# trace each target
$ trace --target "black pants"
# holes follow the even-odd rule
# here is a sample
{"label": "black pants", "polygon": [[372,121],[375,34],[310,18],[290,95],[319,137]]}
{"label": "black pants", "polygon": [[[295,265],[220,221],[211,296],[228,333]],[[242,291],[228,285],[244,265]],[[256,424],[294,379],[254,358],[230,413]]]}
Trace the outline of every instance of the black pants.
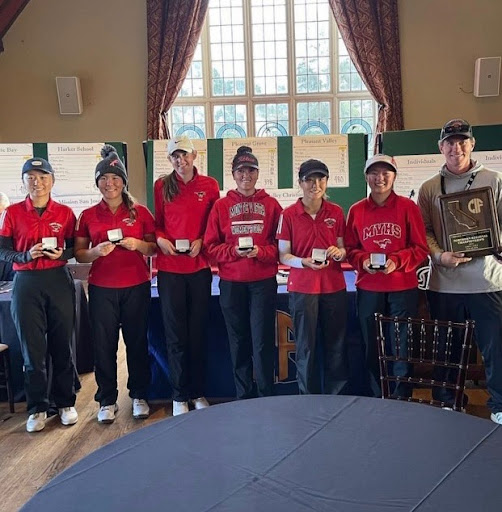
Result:
{"label": "black pants", "polygon": [[318,324],[320,329],[323,357],[323,393],[328,394],[340,394],[347,393],[349,371],[347,349],[345,338],[347,319],[347,294],[345,289],[335,293],[323,294],[307,294],[295,292],[289,292],[289,305],[293,322],[296,347],[296,362],[298,383],[300,394],[308,394],[319,393],[319,377],[316,371],[316,345]]}
{"label": "black pants", "polygon": [[95,398],[101,406],[112,405],[117,401],[118,392],[117,387],[117,354],[119,335],[119,331],[121,327],[126,350],[128,377],[127,387],[131,398],[146,398],[150,379],[150,374],[147,335],[148,312],[150,300],[150,281],[138,285],[124,288],[106,288],[93,285],[89,285],[89,311],[94,341],[95,369],[95,376],[98,388]]}
{"label": "black pants", "polygon": [[65,266],[52,269],[15,272],[11,306],[11,312],[21,346],[24,364],[24,381],[28,412],[30,414],[47,411],[49,407],[48,382],[46,363],[47,353],[51,357],[53,368],[51,394],[57,408],[74,406],[76,397],[74,383],[75,370],[72,358],[71,343],[75,314],[75,294],[72,276]]}
{"label": "black pants", "polygon": [[[274,372],[275,330],[276,305],[277,301],[277,282],[275,277],[253,282],[236,282],[220,280],[220,303],[227,330],[232,361],[237,398],[242,399],[258,396],[269,396],[273,394]],[[256,382],[256,390],[253,381],[253,365]]]}
{"label": "black pants", "polygon": [[185,401],[204,395],[206,362],[207,358],[206,330],[212,279],[211,270],[207,268],[194,273],[182,274],[158,271],[158,288],[164,327],[166,337],[170,382],[173,389],[173,399],[177,401]]}
{"label": "black pants", "polygon": [[[483,356],[487,383],[487,388],[490,395],[487,404],[493,413],[502,412],[502,292],[462,294],[441,293],[428,290],[427,295],[432,318],[440,320],[448,320],[456,322],[464,322],[467,318],[475,321],[474,331],[476,342]],[[433,390],[434,398],[448,403],[453,401],[454,391],[442,388]],[[456,379],[456,370],[450,370],[438,369],[434,377],[454,383]],[[457,360],[462,341],[458,338],[453,341],[452,354],[452,360]],[[438,349],[440,356],[445,351],[444,345]]]}
{"label": "black pants", "polygon": [[[380,313],[387,316],[416,317],[418,312],[418,288],[393,292],[376,292],[357,289],[357,310],[365,352],[365,373],[364,377],[365,387],[364,396],[381,397],[380,374],[377,345],[375,317],[375,313]],[[401,362],[393,364],[392,374],[396,376],[411,376],[411,367],[406,363]],[[401,397],[411,396],[413,387],[406,383],[400,383],[393,392]],[[407,350],[406,335],[407,324],[401,324],[400,353],[405,355]],[[395,355],[395,341],[394,330],[390,329],[388,333],[392,351]]]}

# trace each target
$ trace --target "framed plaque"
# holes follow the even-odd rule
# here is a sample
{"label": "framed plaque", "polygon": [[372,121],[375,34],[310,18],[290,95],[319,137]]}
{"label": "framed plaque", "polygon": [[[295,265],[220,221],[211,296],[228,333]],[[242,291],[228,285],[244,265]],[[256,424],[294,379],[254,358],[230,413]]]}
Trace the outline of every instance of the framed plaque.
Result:
{"label": "framed plaque", "polygon": [[500,252],[500,228],[492,190],[489,186],[465,191],[439,196],[441,216],[447,251],[462,252],[471,257],[482,256]]}

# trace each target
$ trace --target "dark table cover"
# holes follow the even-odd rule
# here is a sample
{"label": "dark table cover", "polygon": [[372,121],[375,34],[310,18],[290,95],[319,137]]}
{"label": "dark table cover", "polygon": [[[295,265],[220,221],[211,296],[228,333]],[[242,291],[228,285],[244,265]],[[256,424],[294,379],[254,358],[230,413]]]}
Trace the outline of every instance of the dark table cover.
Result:
{"label": "dark table cover", "polygon": [[502,505],[502,427],[486,420],[424,405],[363,397],[306,395],[271,397],[223,404],[164,420],[126,436],[98,450],[59,475],[35,495],[21,510],[38,512],[54,510],[143,512],[167,510],[179,512],[215,511],[332,512],[426,512],[500,512]]}
{"label": "dark table cover", "polygon": [[[24,392],[23,361],[20,344],[12,318],[10,310],[12,282],[6,282],[0,289],[0,325],[0,342],[9,345],[9,349],[11,364],[13,388],[16,401],[24,400]],[[87,299],[81,280],[75,280],[76,306],[76,317],[75,328],[72,341],[72,345],[78,373],[84,373],[93,371],[93,349],[88,312]]]}
{"label": "dark table cover", "polygon": [[[207,330],[208,358],[207,362],[205,396],[210,397],[235,397],[235,390],[227,333],[219,302],[218,276],[213,276],[212,295],[210,302],[209,319]],[[171,399],[171,387],[169,383],[169,369],[166,344],[161,315],[160,303],[157,288],[153,286],[149,316],[148,337],[150,360],[150,365],[152,377],[148,395],[148,399]],[[361,367],[363,359],[363,351],[356,311],[355,275],[352,270],[344,273],[347,286],[349,307],[346,339],[348,344],[351,393],[358,395],[361,391]],[[288,378],[281,380],[278,374],[278,350],[276,346],[276,370],[274,392],[278,394],[297,394],[296,369],[293,355],[289,360]],[[278,293],[277,310],[289,314],[288,295],[286,285],[278,285]],[[322,357],[322,352],[318,352],[318,365]],[[294,340],[291,332],[289,337]]]}

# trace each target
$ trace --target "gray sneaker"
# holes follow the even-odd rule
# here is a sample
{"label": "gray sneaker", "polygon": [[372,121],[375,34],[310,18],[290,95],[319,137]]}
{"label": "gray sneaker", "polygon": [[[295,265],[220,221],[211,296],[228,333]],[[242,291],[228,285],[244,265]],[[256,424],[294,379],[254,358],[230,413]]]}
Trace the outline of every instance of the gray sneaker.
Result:
{"label": "gray sneaker", "polygon": [[173,416],[175,416],[183,414],[189,412],[189,409],[188,402],[184,401],[181,401],[181,402],[173,400]]}
{"label": "gray sneaker", "polygon": [[29,415],[26,425],[26,430],[29,432],[37,432],[43,430],[45,427],[45,422],[47,418],[47,412],[38,412],[33,414]]}
{"label": "gray sneaker", "polygon": [[490,419],[494,422],[498,424],[502,424],[502,412],[498,412],[496,413],[491,413]]}
{"label": "gray sneaker", "polygon": [[145,419],[149,417],[150,412],[148,403],[143,399],[139,399],[135,398],[132,405],[133,413],[133,417],[136,419]]}
{"label": "gray sneaker", "polygon": [[192,399],[191,401],[194,406],[195,409],[197,410],[209,407],[210,405],[205,397],[200,397],[198,398]]}
{"label": "gray sneaker", "polygon": [[113,423],[115,419],[115,414],[118,410],[118,406],[116,403],[111,405],[101,406],[97,416],[98,422],[108,424]]}

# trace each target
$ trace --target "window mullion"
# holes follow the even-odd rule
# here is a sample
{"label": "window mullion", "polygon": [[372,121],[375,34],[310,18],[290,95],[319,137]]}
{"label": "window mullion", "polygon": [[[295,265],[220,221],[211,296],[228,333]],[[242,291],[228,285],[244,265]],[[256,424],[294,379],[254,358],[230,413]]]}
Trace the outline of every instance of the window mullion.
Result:
{"label": "window mullion", "polygon": [[331,102],[331,124],[332,122],[331,131],[333,133],[338,133],[338,110],[337,106],[338,78],[338,68],[337,45],[338,36],[336,23],[332,12],[331,12],[329,28],[331,46],[332,50],[330,58],[331,76],[331,92],[333,98]]}
{"label": "window mullion", "polygon": [[201,34],[202,65],[203,81],[203,85],[204,99],[211,98],[211,68],[210,64],[211,60],[210,52],[209,35],[209,24],[208,22],[209,14],[207,14],[206,17]]}
{"label": "window mullion", "polygon": [[244,37],[245,55],[246,90],[246,96],[241,98],[240,99],[247,104],[247,132],[249,136],[255,136],[255,122],[254,105],[253,101],[254,95],[253,64],[252,37],[252,29],[251,25],[252,21],[251,12],[251,0],[243,0]]}
{"label": "window mullion", "polygon": [[204,106],[205,118],[206,137],[210,138],[214,136],[211,102],[210,100],[212,95],[211,80],[211,60],[209,38],[209,12],[207,12],[205,21],[201,32],[202,60],[203,83],[204,97],[200,99]]}
{"label": "window mullion", "polygon": [[287,29],[289,37],[288,38],[288,67],[289,71],[288,76],[288,86],[290,99],[289,104],[290,104],[289,123],[289,133],[293,134],[297,134],[297,129],[296,94],[296,62],[295,53],[294,20],[293,16],[294,2],[295,1],[286,2]]}

